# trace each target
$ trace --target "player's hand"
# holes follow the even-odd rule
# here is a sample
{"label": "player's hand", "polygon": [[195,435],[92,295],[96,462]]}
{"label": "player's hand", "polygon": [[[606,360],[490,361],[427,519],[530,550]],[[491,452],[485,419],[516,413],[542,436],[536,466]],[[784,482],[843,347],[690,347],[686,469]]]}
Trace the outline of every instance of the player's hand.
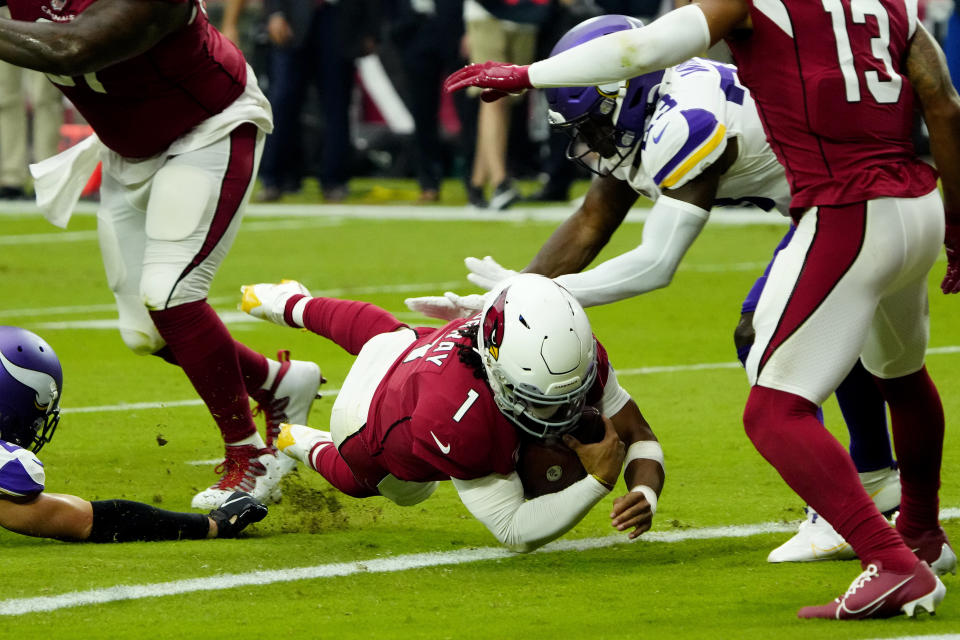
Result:
{"label": "player's hand", "polygon": [[491,257],[486,255],[482,260],[472,257],[465,258],[464,262],[469,271],[467,279],[474,284],[480,287],[488,290],[492,289],[505,279],[517,275],[516,271],[504,268]]}
{"label": "player's hand", "polygon": [[485,294],[473,294],[461,296],[453,292],[447,292],[442,296],[424,296],[405,299],[405,303],[409,309],[429,317],[448,321],[461,318],[467,318],[479,313],[482,309],[486,299]]}
{"label": "player's hand", "polygon": [[625,446],[615,430],[609,418],[602,416],[605,427],[605,436],[603,440],[592,444],[584,444],[570,434],[563,434],[563,442],[577,454],[586,472],[594,476],[609,487],[615,486],[622,470],[625,457]]}
{"label": "player's hand", "polygon": [[444,90],[449,93],[468,87],[474,86],[486,89],[480,96],[484,101],[491,102],[510,94],[518,94],[532,87],[528,74],[528,66],[515,65],[501,62],[489,61],[487,62],[468,65],[451,74],[444,82]]}
{"label": "player's hand", "polygon": [[649,503],[643,493],[636,491],[632,491],[614,500],[611,516],[611,525],[619,531],[623,531],[633,528],[628,535],[628,539],[634,539],[651,528],[654,514]]}
{"label": "player's hand", "polygon": [[946,227],[944,243],[947,257],[947,268],[945,276],[941,284],[941,288],[944,294],[951,294],[960,292],[960,225],[956,224],[948,224]]}

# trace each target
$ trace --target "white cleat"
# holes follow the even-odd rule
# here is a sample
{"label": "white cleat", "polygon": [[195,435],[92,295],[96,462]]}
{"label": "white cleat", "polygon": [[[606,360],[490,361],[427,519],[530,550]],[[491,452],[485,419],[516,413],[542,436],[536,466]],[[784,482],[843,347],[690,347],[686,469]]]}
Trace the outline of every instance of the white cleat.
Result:
{"label": "white cleat", "polygon": [[311,457],[317,446],[322,445],[334,445],[329,432],[314,429],[306,426],[294,424],[282,424],[276,445],[283,454],[293,460],[300,461],[312,468]]}
{"label": "white cleat", "polygon": [[885,468],[879,470],[859,473],[860,480],[866,491],[872,499],[881,513],[888,515],[899,508],[901,494],[900,477],[898,468]]}
{"label": "white cleat", "polygon": [[245,491],[261,502],[266,503],[278,502],[281,496],[280,477],[277,472],[277,455],[267,449],[258,449],[250,444],[241,446],[227,446],[224,460],[214,471],[223,474],[217,483],[195,495],[191,502],[191,508],[208,510],[217,509],[236,491]]}
{"label": "white cleat", "polygon": [[[289,360],[289,351],[279,351],[278,357],[281,367],[270,389],[258,391],[251,396],[258,402],[257,412],[264,413],[266,424],[266,436],[265,441],[268,448],[276,453],[276,441],[282,423],[291,423],[302,424],[307,422],[312,403],[318,396],[318,390],[324,380],[319,366],[315,363],[307,361]],[[281,477],[297,467],[295,460],[278,454],[277,470]]]}
{"label": "white cleat", "polygon": [[242,297],[239,309],[250,315],[284,326],[290,326],[284,319],[285,308],[288,300],[295,295],[311,296],[309,290],[302,284],[294,280],[283,280],[280,284],[266,283],[241,286]]}
{"label": "white cleat", "polygon": [[806,507],[807,517],[800,525],[798,532],[790,539],[769,553],[767,561],[772,563],[791,562],[806,562],[826,560],[844,560],[856,557],[855,553],[848,543],[834,530],[832,526],[811,508]]}

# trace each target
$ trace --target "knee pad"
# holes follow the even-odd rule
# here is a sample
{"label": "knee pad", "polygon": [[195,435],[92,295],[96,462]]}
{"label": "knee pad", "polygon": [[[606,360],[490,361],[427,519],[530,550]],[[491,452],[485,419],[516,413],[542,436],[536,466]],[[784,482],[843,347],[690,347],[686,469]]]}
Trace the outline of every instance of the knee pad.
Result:
{"label": "knee pad", "polygon": [[142,302],[135,296],[128,295],[122,296],[117,294],[116,299],[119,317],[119,328],[121,337],[128,348],[139,355],[151,355],[167,344],[160,335]]}
{"label": "knee pad", "polygon": [[154,176],[146,216],[146,234],[150,239],[164,241],[180,241],[190,236],[197,228],[215,191],[215,186],[211,176],[204,171],[193,167],[177,165],[168,165],[161,168]]}

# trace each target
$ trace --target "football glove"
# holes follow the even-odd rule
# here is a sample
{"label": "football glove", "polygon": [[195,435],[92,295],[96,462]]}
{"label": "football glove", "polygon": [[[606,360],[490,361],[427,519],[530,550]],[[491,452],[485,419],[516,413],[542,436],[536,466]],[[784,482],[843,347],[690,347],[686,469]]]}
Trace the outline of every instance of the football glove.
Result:
{"label": "football glove", "polygon": [[516,271],[504,268],[491,257],[486,255],[482,260],[472,257],[465,258],[464,262],[469,271],[467,279],[474,284],[488,290],[492,289],[504,280],[517,274]]}
{"label": "football glove", "polygon": [[948,224],[946,227],[944,243],[946,252],[947,262],[947,268],[945,276],[941,284],[941,288],[944,294],[960,293],[960,225],[952,224]]}
{"label": "football glove", "polygon": [[208,515],[217,525],[217,538],[230,538],[234,537],[250,524],[260,521],[268,514],[268,508],[258,501],[249,494],[241,491],[236,491],[225,500],[218,509],[211,510]]}
{"label": "football glove", "polygon": [[239,307],[242,311],[257,318],[263,319],[284,326],[289,326],[284,318],[285,309],[287,301],[295,295],[310,296],[309,290],[299,282],[292,280],[282,280],[280,284],[266,283],[241,286],[242,299]]}
{"label": "football glove", "polygon": [[461,318],[467,318],[479,313],[482,309],[486,299],[486,294],[473,294],[461,296],[452,292],[447,292],[442,296],[425,296],[405,299],[405,303],[410,310],[420,313],[428,317],[449,321]]}
{"label": "football glove", "polygon": [[452,73],[444,82],[444,90],[449,93],[471,86],[479,87],[486,90],[481,93],[481,99],[487,102],[491,102],[511,94],[518,94],[532,87],[528,73],[528,65],[516,65],[493,61],[481,63],[468,65]]}

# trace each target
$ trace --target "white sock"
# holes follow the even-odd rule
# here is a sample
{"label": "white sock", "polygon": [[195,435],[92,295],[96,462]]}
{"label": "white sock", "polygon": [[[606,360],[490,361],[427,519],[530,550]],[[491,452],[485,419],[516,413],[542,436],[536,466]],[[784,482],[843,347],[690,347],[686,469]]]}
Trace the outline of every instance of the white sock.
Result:
{"label": "white sock", "polygon": [[308,297],[304,297],[297,301],[291,312],[291,319],[295,326],[295,327],[302,328],[304,327],[303,316],[307,303],[314,298]]}
{"label": "white sock", "polygon": [[260,388],[262,390],[269,390],[273,384],[279,371],[281,366],[280,363],[267,357],[268,373],[264,383]]}
{"label": "white sock", "polygon": [[265,444],[260,433],[255,431],[251,436],[235,442],[226,443],[227,446],[238,446],[253,445],[255,448],[260,449],[265,448]]}

